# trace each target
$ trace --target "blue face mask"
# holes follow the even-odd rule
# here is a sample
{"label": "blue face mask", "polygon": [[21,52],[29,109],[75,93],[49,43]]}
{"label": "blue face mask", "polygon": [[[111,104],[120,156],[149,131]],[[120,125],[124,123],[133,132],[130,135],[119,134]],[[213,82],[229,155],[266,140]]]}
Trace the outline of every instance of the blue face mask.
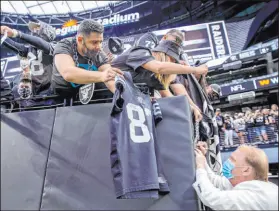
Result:
{"label": "blue face mask", "polygon": [[232,176],[232,171],[235,167],[233,163],[228,159],[229,160],[227,160],[224,162],[222,171],[224,176],[228,179],[234,178],[233,174]]}

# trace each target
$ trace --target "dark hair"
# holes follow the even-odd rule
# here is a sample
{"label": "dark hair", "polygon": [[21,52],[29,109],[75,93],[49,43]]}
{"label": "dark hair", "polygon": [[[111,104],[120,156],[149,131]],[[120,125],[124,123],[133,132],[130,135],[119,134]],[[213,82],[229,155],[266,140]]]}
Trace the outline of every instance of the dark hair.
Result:
{"label": "dark hair", "polygon": [[96,21],[89,19],[85,19],[87,20],[84,20],[80,23],[78,31],[79,34],[82,34],[86,36],[90,35],[93,32],[102,33],[104,32],[104,28],[103,25]]}

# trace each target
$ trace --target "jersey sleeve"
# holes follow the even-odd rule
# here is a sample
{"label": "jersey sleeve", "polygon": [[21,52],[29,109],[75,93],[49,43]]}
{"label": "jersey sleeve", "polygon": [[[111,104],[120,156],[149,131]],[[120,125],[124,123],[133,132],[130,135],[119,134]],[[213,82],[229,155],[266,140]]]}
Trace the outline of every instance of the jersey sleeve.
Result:
{"label": "jersey sleeve", "polygon": [[150,50],[142,48],[143,49],[139,48],[138,49],[132,50],[129,55],[126,61],[126,65],[130,67],[131,67],[135,72],[137,68],[155,59],[152,55]]}
{"label": "jersey sleeve", "polygon": [[3,44],[8,48],[19,54],[22,57],[27,57],[28,51],[29,51],[29,47],[28,47],[21,43],[16,42],[9,38],[6,38],[6,39]]}
{"label": "jersey sleeve", "polygon": [[39,37],[30,35],[20,32],[20,38],[28,43],[33,46],[43,51],[44,53],[49,54],[51,50],[51,46],[50,42],[48,42],[43,39]]}
{"label": "jersey sleeve", "polygon": [[66,54],[72,56],[73,56],[73,53],[72,44],[69,40],[65,39],[63,40],[62,40],[56,44],[54,49],[53,56],[57,55],[58,54]]}

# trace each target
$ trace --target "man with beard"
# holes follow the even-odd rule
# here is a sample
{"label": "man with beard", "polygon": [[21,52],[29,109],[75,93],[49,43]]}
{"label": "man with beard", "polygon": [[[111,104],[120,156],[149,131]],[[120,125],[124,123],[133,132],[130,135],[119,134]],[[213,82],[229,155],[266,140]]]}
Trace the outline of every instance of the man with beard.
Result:
{"label": "man with beard", "polygon": [[118,74],[122,75],[123,73],[118,68],[112,68],[108,62],[107,55],[103,52],[102,47],[104,27],[99,23],[90,19],[81,21],[76,37],[66,38],[57,43],[54,50],[54,62],[52,82],[52,86],[54,93],[68,98],[76,97],[80,88],[83,94],[79,94],[80,101],[84,104],[88,103],[93,95],[94,83],[100,82],[104,82],[110,91],[114,93],[114,77]]}
{"label": "man with beard", "polygon": [[[34,95],[51,95],[50,84],[52,72],[53,60],[53,51],[55,43],[52,41],[56,38],[55,29],[51,26],[42,22],[34,23],[36,22],[29,22],[28,26],[33,35],[29,35],[22,32],[18,30],[12,29],[6,26],[1,26],[1,34],[7,33],[8,37],[19,38],[24,41],[28,43],[29,45],[24,44],[16,42],[9,38],[6,39],[3,44],[10,49],[17,53],[21,60],[34,60],[30,62],[31,80],[32,86],[19,86],[25,77],[24,71],[15,77],[13,81],[13,94],[15,98],[22,97],[22,93],[30,93]],[[49,102],[39,100],[29,99],[22,102],[22,106],[42,105],[41,104],[45,105],[54,103],[51,99]]]}

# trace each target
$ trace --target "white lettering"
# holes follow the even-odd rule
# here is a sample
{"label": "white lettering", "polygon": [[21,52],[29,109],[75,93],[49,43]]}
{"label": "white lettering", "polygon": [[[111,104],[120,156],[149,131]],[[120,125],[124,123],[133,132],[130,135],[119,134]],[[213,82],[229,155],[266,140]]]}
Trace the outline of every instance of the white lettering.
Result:
{"label": "white lettering", "polygon": [[98,23],[102,24],[102,19],[99,19],[95,21],[99,22]]}
{"label": "white lettering", "polygon": [[117,16],[113,16],[113,17],[109,19],[109,24],[113,24],[112,25],[117,22],[116,21]]}
{"label": "white lettering", "polygon": [[131,13],[133,14],[128,14],[127,17],[128,20],[138,20],[139,18],[139,13]]}
{"label": "white lettering", "polygon": [[102,24],[104,25],[108,25],[109,23],[109,19],[103,19]]}
{"label": "white lettering", "polygon": [[213,31],[214,38],[215,37],[217,37],[221,35],[221,32],[219,31]]}
{"label": "white lettering", "polygon": [[56,35],[60,34],[61,33],[61,29],[59,28],[57,29],[56,30]]}
{"label": "white lettering", "polygon": [[222,35],[223,34],[219,31],[220,29],[220,25],[215,25],[211,26],[211,27],[213,31],[212,34],[213,32],[213,37],[214,41],[217,54],[217,57],[220,58],[224,56],[225,56],[226,52],[225,50],[224,41]]}
{"label": "white lettering", "polygon": [[243,88],[241,84],[237,85],[231,87],[231,92],[242,90],[245,90],[245,88]]}
{"label": "white lettering", "polygon": [[273,78],[269,79],[271,80],[273,84],[278,84],[278,77]]}
{"label": "white lettering", "polygon": [[[96,21],[104,26],[114,25],[118,25],[123,24],[130,22],[134,22],[139,21],[140,16],[139,13],[130,13],[132,14],[123,15],[125,16],[117,14],[109,18],[97,19]],[[79,23],[78,25],[70,26],[71,27],[57,28],[56,31],[56,35],[61,36],[61,35],[63,36],[69,33],[72,33],[77,31],[79,27]]]}
{"label": "white lettering", "polygon": [[213,25],[212,28],[214,30],[220,30],[220,26],[218,25]]}
{"label": "white lettering", "polygon": [[62,37],[63,36],[67,34],[70,27],[64,27],[66,28],[62,28],[61,33]]}
{"label": "white lettering", "polygon": [[255,51],[247,51],[249,52],[244,52],[239,55],[239,56],[241,59],[250,57],[255,56]]}

